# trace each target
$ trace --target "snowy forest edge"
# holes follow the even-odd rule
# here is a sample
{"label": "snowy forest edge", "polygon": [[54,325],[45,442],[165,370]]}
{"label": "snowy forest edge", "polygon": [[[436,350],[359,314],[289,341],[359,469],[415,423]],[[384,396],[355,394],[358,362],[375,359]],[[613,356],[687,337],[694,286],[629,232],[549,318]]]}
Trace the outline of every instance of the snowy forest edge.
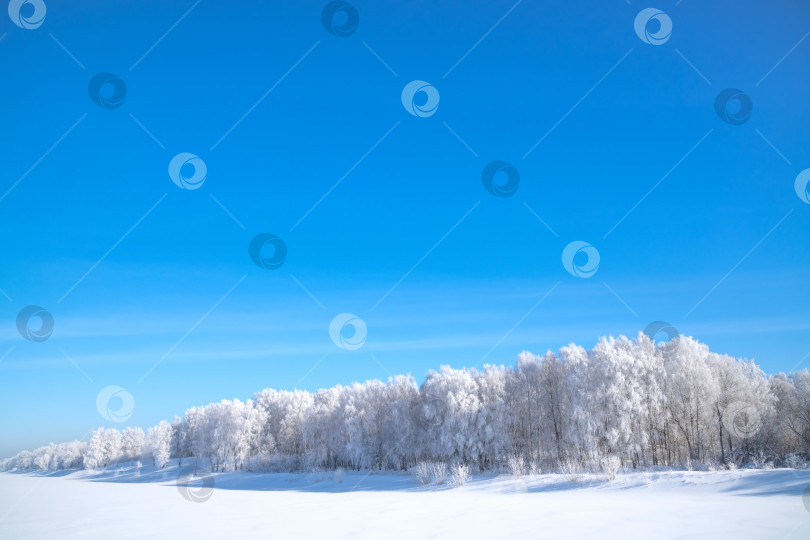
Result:
{"label": "snowy forest edge", "polygon": [[805,468],[810,448],[810,370],[767,376],[754,362],[715,353],[693,338],[681,336],[658,344],[642,333],[635,339],[603,337],[591,351],[574,344],[540,356],[523,351],[514,367],[484,366],[482,370],[442,368],[428,373],[421,386],[406,375],[307,392],[265,389],[244,402],[234,399],[188,409],[183,416],[150,428],[97,428],[88,442],[75,441],[26,450],[0,462],[0,470],[33,470],[98,469],[129,461],[151,460],[160,469],[172,458],[190,461],[211,471],[304,472],[327,470],[410,470],[424,484],[450,474],[460,484],[472,473],[508,470],[516,475],[552,471],[574,477],[582,470],[600,470],[614,476],[620,468],[679,467],[735,468],[740,466]]}

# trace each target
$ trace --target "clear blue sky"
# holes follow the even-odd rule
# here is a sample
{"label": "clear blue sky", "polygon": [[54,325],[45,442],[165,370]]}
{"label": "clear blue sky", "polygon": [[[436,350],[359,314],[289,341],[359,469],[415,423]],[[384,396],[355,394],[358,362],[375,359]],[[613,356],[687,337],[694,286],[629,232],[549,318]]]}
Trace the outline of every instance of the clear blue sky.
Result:
{"label": "clear blue sky", "polygon": [[[0,453],[84,436],[96,425],[111,425],[96,410],[96,395],[105,386],[118,385],[131,392],[136,405],[128,424],[146,426],[200,404],[227,398],[245,399],[263,387],[310,389],[409,372],[421,381],[426,371],[441,365],[511,364],[522,349],[542,353],[573,341],[590,348],[601,335],[634,335],[652,321],[664,320],[719,352],[753,358],[768,372],[792,369],[810,351],[809,208],[794,192],[794,178],[810,165],[810,76],[810,6],[804,1],[662,1],[655,5],[672,20],[672,36],[662,45],[647,44],[635,34],[634,18],[647,4],[621,1],[370,2],[353,0],[360,22],[351,36],[330,35],[321,21],[324,2],[47,2],[47,17],[37,29],[23,29],[4,16],[0,23],[1,99],[0,264]],[[591,243],[601,255],[598,271],[586,280],[567,273],[560,260],[564,246],[577,239]],[[208,175],[199,190],[182,190],[168,178],[169,161],[183,151],[204,159]],[[354,313],[366,323],[369,337],[360,349],[340,350],[329,337],[329,323],[340,313]],[[16,314],[27,305],[40,305],[54,316],[54,333],[44,342],[25,341],[16,329]],[[248,256],[248,244],[259,233],[276,234],[288,246],[287,258],[278,270],[260,269]],[[431,83],[441,96],[437,111],[426,118],[409,114],[402,105],[401,90],[414,79]],[[480,173],[495,159],[510,163],[521,175],[515,195],[499,199],[484,189]],[[750,95],[754,112],[742,126],[723,122],[715,111],[715,96],[728,87]],[[89,99],[88,84],[100,71],[115,74],[127,85],[122,106],[105,110]]]}

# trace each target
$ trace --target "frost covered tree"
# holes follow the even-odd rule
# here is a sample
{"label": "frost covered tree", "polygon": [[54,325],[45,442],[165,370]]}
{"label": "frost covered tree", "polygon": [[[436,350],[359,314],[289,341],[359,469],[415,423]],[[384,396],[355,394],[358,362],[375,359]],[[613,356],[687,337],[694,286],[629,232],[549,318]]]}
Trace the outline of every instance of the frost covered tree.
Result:
{"label": "frost covered tree", "polygon": [[147,444],[153,459],[153,464],[159,468],[163,468],[169,459],[172,442],[173,431],[171,425],[163,419],[157,426],[149,428],[147,432]]}
{"label": "frost covered tree", "polygon": [[93,432],[88,444],[84,457],[84,466],[89,469],[94,469],[103,468],[121,456],[121,437],[119,432],[114,429],[106,429],[102,427]]}
{"label": "frost covered tree", "polygon": [[802,370],[786,376],[780,373],[770,380],[770,387],[776,399],[775,404],[775,417],[778,428],[775,435],[778,439],[777,444],[785,453],[807,452],[810,447],[810,371]]}
{"label": "frost covered tree", "polygon": [[138,427],[134,428],[128,427],[122,431],[121,451],[123,460],[136,460],[140,459],[142,453],[145,440],[145,435],[143,430]]}

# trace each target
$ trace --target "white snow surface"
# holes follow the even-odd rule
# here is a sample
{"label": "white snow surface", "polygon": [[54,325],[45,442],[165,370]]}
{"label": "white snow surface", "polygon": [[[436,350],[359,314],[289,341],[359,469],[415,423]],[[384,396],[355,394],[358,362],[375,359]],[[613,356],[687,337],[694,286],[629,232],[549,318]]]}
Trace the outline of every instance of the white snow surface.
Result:
{"label": "white snow surface", "polygon": [[163,468],[123,466],[102,472],[76,471],[46,474],[25,472],[0,473],[0,538],[245,538],[440,538],[727,538],[810,539],[810,470],[665,471],[622,473],[611,483],[602,476],[583,474],[577,483],[554,473],[527,477],[478,475],[462,487],[417,485],[409,474],[348,472],[341,477],[330,472],[306,474],[232,472],[213,474],[214,488],[205,502],[192,502],[180,494],[176,459]]}

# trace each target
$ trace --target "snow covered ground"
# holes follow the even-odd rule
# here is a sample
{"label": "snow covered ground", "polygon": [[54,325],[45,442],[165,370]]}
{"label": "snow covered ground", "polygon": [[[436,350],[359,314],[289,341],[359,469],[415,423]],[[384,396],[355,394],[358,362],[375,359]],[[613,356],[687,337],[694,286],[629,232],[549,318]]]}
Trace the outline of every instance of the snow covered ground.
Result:
{"label": "snow covered ground", "polygon": [[264,537],[269,538],[586,538],[733,538],[810,539],[810,491],[810,472],[784,469],[705,472],[678,471],[622,474],[613,482],[585,474],[577,483],[558,475],[542,475],[531,478],[476,476],[467,485],[452,489],[446,486],[417,486],[409,475],[357,473],[289,474],[226,473],[213,475],[213,490],[198,486],[199,480],[177,486],[178,468],[174,462],[164,470],[126,468],[94,474],[83,471],[45,475],[33,473],[0,473],[0,538],[141,538],[145,537],[208,538]]}

